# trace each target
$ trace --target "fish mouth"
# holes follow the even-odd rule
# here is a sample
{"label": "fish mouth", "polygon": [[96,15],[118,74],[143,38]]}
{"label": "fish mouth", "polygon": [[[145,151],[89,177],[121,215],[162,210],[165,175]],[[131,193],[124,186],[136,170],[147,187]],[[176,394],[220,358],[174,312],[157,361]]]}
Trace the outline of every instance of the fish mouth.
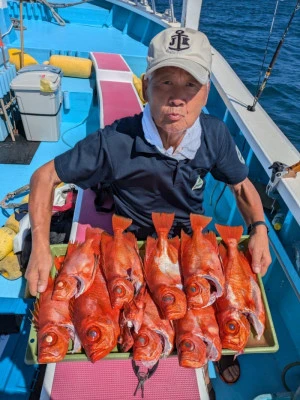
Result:
{"label": "fish mouth", "polygon": [[139,334],[135,335],[134,343],[133,348],[133,359],[136,361],[146,361],[151,362],[157,361],[160,357],[163,351],[163,346],[162,341],[160,335],[153,331],[147,328],[142,328],[139,332]]}
{"label": "fish mouth", "polygon": [[117,337],[119,332],[116,332],[115,325],[110,322],[110,325],[107,321],[99,322],[100,321],[86,323],[86,320],[83,320],[81,325],[86,327],[83,332],[78,331],[79,338],[85,351],[87,356],[93,363],[99,360],[109,354],[112,349],[117,345]]}
{"label": "fish mouth", "polygon": [[192,339],[190,334],[180,336],[180,340],[177,343],[177,349],[179,362],[180,366],[190,368],[200,368],[207,363],[207,348],[205,342],[200,338],[195,335]]}
{"label": "fish mouth", "polygon": [[250,324],[246,316],[239,312],[238,310],[233,313],[226,313],[228,314],[225,318],[221,315],[217,316],[218,321],[220,330],[220,338],[222,343],[222,347],[242,353],[248,341],[250,334]]}
{"label": "fish mouth", "polygon": [[203,277],[197,276],[193,276],[185,281],[184,288],[187,298],[188,306],[191,308],[202,308],[208,306],[213,303],[216,297],[216,289],[213,281],[207,279]]}
{"label": "fish mouth", "polygon": [[56,326],[55,329],[40,331],[38,333],[38,363],[53,363],[61,361],[65,356],[68,350],[70,335],[71,337],[69,330],[64,327]]}
{"label": "fish mouth", "polygon": [[55,282],[54,289],[52,295],[52,300],[59,301],[63,300],[70,299],[77,293],[78,283],[77,279],[75,277],[69,276],[68,279],[61,279],[57,278]]}
{"label": "fish mouth", "polygon": [[107,283],[108,289],[110,296],[112,307],[117,309],[121,309],[125,303],[129,303],[133,298],[134,294],[134,288],[131,282],[125,278],[117,278]]}
{"label": "fish mouth", "polygon": [[186,313],[187,307],[187,303],[186,296],[184,292],[178,288],[174,287],[161,286],[157,291],[157,294],[153,294],[156,298],[156,303],[158,304],[163,317],[165,319],[173,320],[183,318]]}

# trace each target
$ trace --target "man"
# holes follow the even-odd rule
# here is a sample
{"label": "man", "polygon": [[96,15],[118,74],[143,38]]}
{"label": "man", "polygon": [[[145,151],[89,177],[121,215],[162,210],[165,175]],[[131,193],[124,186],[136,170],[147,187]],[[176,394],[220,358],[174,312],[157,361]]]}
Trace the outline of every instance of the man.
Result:
{"label": "man", "polygon": [[170,28],[158,34],[150,43],[148,55],[148,65],[143,84],[144,99],[148,102],[142,115],[122,119],[81,141],[71,150],[57,157],[37,170],[32,176],[30,202],[29,207],[33,241],[31,256],[26,275],[32,296],[45,290],[52,259],[49,247],[49,229],[54,187],[62,181],[67,183],[71,182],[85,189],[100,182],[111,185],[117,213],[133,219],[132,230],[140,240],[153,232],[151,212],[175,212],[175,220],[173,234],[178,234],[181,229],[190,230],[189,213],[204,213],[202,205],[205,175],[209,172],[217,179],[229,184],[236,198],[237,204],[246,223],[252,227],[249,248],[252,255],[252,267],[254,272],[265,273],[271,261],[263,210],[259,195],[247,177],[248,170],[225,125],[216,118],[201,113],[202,108],[206,105],[210,86],[209,80],[212,60],[210,43],[203,33],[186,28]]}

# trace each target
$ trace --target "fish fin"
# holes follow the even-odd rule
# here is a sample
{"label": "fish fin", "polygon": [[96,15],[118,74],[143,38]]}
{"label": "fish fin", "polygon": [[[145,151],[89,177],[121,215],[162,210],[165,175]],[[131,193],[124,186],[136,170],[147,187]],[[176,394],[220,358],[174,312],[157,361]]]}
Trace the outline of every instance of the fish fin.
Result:
{"label": "fish fin", "polygon": [[191,239],[189,235],[187,234],[182,230],[181,231],[181,254],[182,256],[185,248],[185,247],[190,240]]}
{"label": "fish fin", "polygon": [[211,231],[206,233],[205,232],[204,236],[213,246],[217,253],[218,253],[218,245],[215,232]]}
{"label": "fish fin", "polygon": [[125,233],[125,236],[132,245],[133,243],[134,249],[135,247],[138,251],[137,240],[134,234],[130,232],[126,232],[128,233]]}
{"label": "fish fin", "polygon": [[39,329],[39,325],[38,322],[39,320],[38,315],[39,317],[40,300],[38,299],[36,299],[36,301],[34,305],[34,309],[32,313],[32,323],[36,331],[40,330]]}
{"label": "fish fin", "polygon": [[224,262],[227,257],[227,250],[223,244],[221,243],[220,242],[219,249],[219,254],[224,265]]}
{"label": "fish fin", "polygon": [[101,235],[101,248],[103,252],[105,250],[105,246],[107,246],[107,244],[113,240],[113,237],[109,234],[105,232]]}
{"label": "fish fin", "polygon": [[169,243],[173,246],[178,250],[179,250],[180,246],[180,240],[178,236],[175,237],[171,239],[169,239]]}
{"label": "fish fin", "polygon": [[112,223],[113,231],[115,234],[117,230],[125,231],[132,223],[132,219],[127,218],[114,214],[112,217]]}
{"label": "fish fin", "polygon": [[59,271],[62,267],[65,257],[64,255],[62,256],[55,256],[53,261],[54,263],[54,264],[56,271]]}
{"label": "fish fin", "polygon": [[146,274],[147,270],[146,272],[149,257],[156,248],[157,242],[157,240],[152,237],[148,236],[146,242],[145,250],[144,265],[144,271]]}
{"label": "fish fin", "polygon": [[77,242],[71,243],[73,242],[69,242],[68,245],[67,252],[66,256],[69,257],[70,257],[75,250],[79,247],[79,243]]}
{"label": "fish fin", "polygon": [[191,226],[193,231],[199,230],[200,228],[201,232],[212,220],[212,217],[205,216],[200,214],[195,214],[191,213],[190,216]]}
{"label": "fish fin", "polygon": [[229,226],[225,225],[215,224],[216,228],[226,245],[228,245],[230,240],[235,239],[237,243],[239,242],[243,233],[243,226]]}
{"label": "fish fin", "polygon": [[165,232],[168,234],[172,226],[174,221],[175,215],[174,213],[156,213],[152,212],[152,218],[155,229],[157,233],[160,232]]}
{"label": "fish fin", "polygon": [[89,227],[91,226],[87,227],[85,234],[85,240],[92,239],[94,239],[100,241],[101,239],[102,233],[104,232],[101,228],[95,227]]}

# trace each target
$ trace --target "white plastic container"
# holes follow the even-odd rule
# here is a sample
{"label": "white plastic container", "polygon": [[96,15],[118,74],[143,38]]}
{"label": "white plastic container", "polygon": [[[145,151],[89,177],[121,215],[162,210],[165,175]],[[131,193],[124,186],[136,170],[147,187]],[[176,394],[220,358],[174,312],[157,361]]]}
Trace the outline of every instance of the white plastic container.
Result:
{"label": "white plastic container", "polygon": [[34,141],[58,141],[60,136],[61,110],[62,97],[61,88],[61,76],[59,68],[55,73],[48,66],[37,66],[27,67],[19,71],[18,75],[13,79],[10,85],[16,96],[27,140]]}

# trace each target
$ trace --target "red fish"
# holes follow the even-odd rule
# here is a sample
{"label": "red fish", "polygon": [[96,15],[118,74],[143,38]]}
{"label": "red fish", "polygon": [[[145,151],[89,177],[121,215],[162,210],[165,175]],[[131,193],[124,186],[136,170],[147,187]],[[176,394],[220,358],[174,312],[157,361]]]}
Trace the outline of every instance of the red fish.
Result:
{"label": "red fish", "polygon": [[131,233],[123,233],[131,224],[133,220],[121,216],[113,215],[112,222],[114,237],[106,233],[102,235],[101,245],[103,264],[103,269],[107,284],[112,306],[121,310],[125,303],[131,302],[135,294],[137,294],[144,283],[142,267],[142,261],[139,255],[136,237]]}
{"label": "red fish", "polygon": [[90,288],[74,301],[72,317],[76,332],[88,358],[94,363],[104,357],[116,346],[118,337],[120,332],[119,323],[119,310],[112,309],[106,284],[103,274],[98,266],[96,270],[94,281]]}
{"label": "red fish", "polygon": [[163,318],[172,320],[182,318],[185,314],[187,307],[187,303],[185,294],[182,289],[182,285],[178,257],[180,242],[178,236],[172,239],[168,239],[168,234],[172,226],[174,219],[174,214],[160,213],[152,213],[152,219],[158,236],[158,240],[151,237],[147,237],[144,265],[145,278],[153,298],[159,308]]}
{"label": "red fish", "polygon": [[234,227],[218,225],[216,223],[216,227],[227,247],[227,249],[222,245],[220,245],[220,253],[223,260],[225,275],[225,286],[224,295],[216,300],[216,313],[220,331],[220,335],[223,347],[237,351],[239,354],[243,352],[249,338],[250,332],[250,323],[252,324],[257,334],[257,338],[260,339],[264,331],[265,323],[265,312],[262,300],[260,289],[258,285],[256,276],[252,271],[248,261],[242,252],[237,248],[243,231],[243,226]]}
{"label": "red fish", "polygon": [[224,285],[225,281],[224,276],[223,269],[219,255],[218,246],[215,233],[211,232],[204,234],[202,232],[204,228],[208,225],[212,218],[201,215],[191,214],[190,219],[193,232],[191,237],[186,234],[182,231],[181,236],[181,268],[184,281],[184,288],[187,298],[188,308],[201,308],[210,305],[219,297],[223,294]]}
{"label": "red fish", "polygon": [[86,233],[86,238],[85,242],[80,244],[76,243],[69,243],[66,257],[63,265],[56,279],[52,297],[55,300],[62,300],[71,299],[73,296],[78,297],[90,287],[93,281],[100,254],[100,240],[103,230],[99,228],[87,228]]}
{"label": "red fish", "polygon": [[130,303],[125,303],[124,308],[120,317],[120,323],[121,333],[119,341],[121,348],[123,352],[127,352],[133,345],[134,340],[133,339],[132,332],[138,333],[143,321],[146,297],[146,287],[147,286],[143,285],[139,292],[133,299]]}
{"label": "red fish", "polygon": [[212,305],[204,308],[196,308],[188,310],[186,314],[182,319],[175,321],[176,342],[176,346],[178,354],[179,363],[181,367],[199,368],[203,367],[209,360],[216,361],[220,359],[221,355],[222,347],[219,335],[219,330]]}
{"label": "red fish", "polygon": [[172,351],[174,344],[175,335],[172,321],[161,319],[156,305],[148,292],[146,295],[146,304],[143,322],[138,334],[133,333],[134,340],[133,351],[133,359],[136,361],[141,361],[146,367],[150,368],[161,358],[167,357]]}
{"label": "red fish", "polygon": [[35,304],[35,308],[33,314],[33,323],[37,331],[38,349],[38,363],[55,363],[63,360],[68,350],[69,342],[70,339],[74,339],[74,327],[70,316],[69,305],[69,301],[56,301],[51,299],[55,279],[49,276],[47,290],[41,294]]}

